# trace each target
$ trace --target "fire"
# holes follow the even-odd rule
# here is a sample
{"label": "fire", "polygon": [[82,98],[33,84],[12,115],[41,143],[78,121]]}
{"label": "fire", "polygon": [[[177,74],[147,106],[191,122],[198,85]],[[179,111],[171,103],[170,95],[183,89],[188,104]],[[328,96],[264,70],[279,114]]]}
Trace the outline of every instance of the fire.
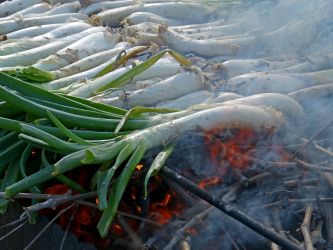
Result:
{"label": "fire", "polygon": [[165,224],[169,222],[173,215],[173,212],[167,208],[167,206],[169,203],[171,198],[171,194],[169,193],[167,193],[161,202],[157,202],[151,203],[150,208],[151,214],[150,214],[153,218],[155,220],[159,223],[161,224]]}
{"label": "fire", "polygon": [[221,183],[221,181],[219,177],[217,176],[212,176],[214,177],[209,177],[204,179],[199,182],[198,186],[203,189],[207,186],[213,185]]}
{"label": "fire", "polygon": [[143,167],[143,164],[140,164],[136,166],[136,170],[140,171]]}
{"label": "fire", "polygon": [[248,167],[250,163],[250,159],[249,155],[252,153],[257,136],[255,132],[249,129],[240,129],[233,132],[233,136],[223,139],[219,139],[218,135],[224,132],[213,130],[205,133],[205,142],[208,146],[208,149],[211,161],[218,166],[222,162],[226,162],[232,168],[244,170]]}
{"label": "fire", "polygon": [[165,196],[165,197],[162,202],[158,203],[155,204],[162,207],[166,207],[169,203],[171,198],[171,194],[169,193],[168,192]]}
{"label": "fire", "polygon": [[160,201],[156,201],[151,203],[149,209],[151,219],[162,225],[166,224],[175,216],[179,215],[182,210],[184,207],[180,200],[178,198],[175,194],[175,193],[170,192],[166,192],[162,200]]}
{"label": "fire", "polygon": [[158,223],[162,225],[164,225],[168,223],[173,216],[173,212],[172,214],[168,209],[163,208],[154,209],[157,210],[150,213],[150,217]]}
{"label": "fire", "polygon": [[[125,213],[140,216],[146,215],[152,220],[162,225],[169,223],[174,217],[180,215],[185,206],[183,201],[177,195],[164,181],[161,177],[157,176],[153,177],[149,187],[150,199],[146,207],[142,202],[142,188],[141,181],[142,176],[140,172],[144,166],[141,164],[136,167],[137,174],[131,180],[123,200],[119,206],[119,210]],[[118,224],[116,219],[109,230],[109,239],[100,239],[96,226],[101,216],[101,212],[91,207],[79,205],[59,217],[57,223],[61,225],[64,229],[68,227],[68,223],[71,222],[69,231],[73,233],[82,241],[94,243],[97,246],[102,247],[107,246],[112,244],[112,238],[125,237],[127,235],[121,224]],[[83,188],[88,188],[90,183],[88,181],[91,175],[86,172],[88,168],[81,168],[67,174],[68,177],[80,184]],[[53,183],[43,191],[49,194],[64,194],[70,190],[65,184],[59,183]],[[140,220],[126,219],[127,224],[135,231],[139,229],[140,225]],[[46,215],[53,216],[69,204],[65,204],[54,210],[46,211]],[[90,201],[98,206],[99,201],[97,197]]]}
{"label": "fire", "polygon": [[124,232],[122,228],[119,224],[118,225],[117,223],[113,225],[111,229],[111,232],[119,236],[124,235]]}

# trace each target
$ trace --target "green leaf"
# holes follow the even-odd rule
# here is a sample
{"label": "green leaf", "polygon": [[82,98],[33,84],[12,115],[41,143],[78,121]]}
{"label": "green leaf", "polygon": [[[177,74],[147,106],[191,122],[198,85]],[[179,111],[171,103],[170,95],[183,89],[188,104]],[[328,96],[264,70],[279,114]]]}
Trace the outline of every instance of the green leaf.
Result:
{"label": "green leaf", "polygon": [[139,53],[149,48],[149,46],[139,46],[134,48],[133,48],[126,52],[125,50],[121,51],[116,58],[114,62],[113,62],[108,65],[95,76],[95,78],[101,77],[102,76],[116,69],[120,66],[124,64],[131,58],[135,56]]}
{"label": "green leaf", "polygon": [[[89,105],[87,101],[81,98],[76,97],[76,98],[60,95],[55,94],[38,86],[21,80],[10,76],[1,72],[0,73],[0,85],[5,86],[22,94],[26,96],[43,99],[47,99],[49,101],[63,105],[67,105],[67,106],[80,108],[88,110],[102,111],[98,107],[100,106],[104,106],[108,107],[108,105],[101,105],[97,104],[97,108],[93,105]],[[120,110],[122,109],[117,109]]]}
{"label": "green leaf", "polygon": [[[55,178],[59,181],[67,185],[69,188],[79,192],[80,193],[85,193],[86,191],[81,185],[67,177],[61,174],[55,177]],[[46,152],[45,148],[44,150],[43,148],[42,151],[41,158],[43,167],[46,167],[51,165],[47,159]],[[26,176],[27,175],[23,176],[26,177]]]}
{"label": "green leaf", "polygon": [[137,165],[140,161],[144,155],[146,150],[146,144],[141,143],[135,151],[123,170],[121,174],[118,178],[116,182],[112,187],[108,203],[109,205],[103,212],[102,216],[97,226],[101,237],[105,238],[107,236],[109,228],[117,212],[118,207],[129,180]]}
{"label": "green leaf", "polygon": [[69,143],[62,140],[44,131],[30,125],[22,123],[21,125],[22,131],[23,133],[41,140],[45,142],[50,146],[55,149],[69,153],[84,149],[88,147],[87,145],[80,145],[73,143]]}
{"label": "green leaf", "polygon": [[159,53],[140,64],[134,67],[130,70],[122,75],[118,77],[109,83],[105,85],[96,91],[96,93],[97,93],[101,92],[110,88],[114,88],[119,87],[125,84],[137,75],[141,73],[146,70],[154,64],[162,57],[166,54],[166,51],[164,51]]}
{"label": "green leaf", "polygon": [[83,139],[78,136],[65,127],[51,112],[47,110],[47,114],[48,116],[51,120],[56,126],[57,127],[67,136],[72,140],[77,143],[83,145],[92,145],[94,144],[90,143]]}
{"label": "green leaf", "polygon": [[148,172],[145,178],[144,185],[144,196],[146,200],[146,198],[148,194],[147,190],[148,184],[150,177],[152,177],[156,175],[163,166],[165,162],[170,155],[173,151],[174,149],[174,145],[172,144],[170,145],[168,145],[164,150],[159,153],[155,159],[150,167]]}
{"label": "green leaf", "polygon": [[85,193],[87,192],[81,185],[74,181],[64,175],[58,175],[60,176],[56,176],[56,179],[61,182],[67,185],[69,188],[74,190],[80,193]]}
{"label": "green leaf", "polygon": [[[20,160],[20,167],[21,177],[25,178],[26,177],[27,177],[26,171],[27,163],[31,155],[33,150],[33,146],[29,144],[25,149]],[[29,219],[29,223],[34,224],[37,222],[38,213],[36,212],[34,212],[30,214]],[[32,186],[29,190],[29,192],[34,193],[41,193],[40,189],[38,187],[34,186]],[[37,204],[38,202],[38,200],[36,199],[32,199],[31,201],[31,205]]]}
{"label": "green leaf", "polygon": [[21,156],[22,152],[26,146],[26,143],[21,141],[15,141],[5,149],[4,150],[0,152],[0,175],[2,175],[8,163],[9,163],[15,159],[19,158]]}
{"label": "green leaf", "polygon": [[83,159],[81,160],[82,164],[87,164],[92,163],[95,159],[95,157],[94,152],[89,149],[87,149],[86,151],[85,149],[85,154]]}
{"label": "green leaf", "polygon": [[61,94],[58,95],[61,96],[73,101],[80,103],[83,105],[89,106],[91,108],[95,110],[104,111],[109,113],[122,115],[126,114],[126,111],[127,110],[116,107],[105,104],[92,101],[78,97],[74,96],[70,96]]}
{"label": "green leaf", "polygon": [[175,51],[171,50],[165,50],[153,56],[142,63],[134,67],[130,70],[99,89],[95,92],[98,93],[104,91],[110,88],[113,88],[121,86],[125,84],[137,75],[141,73],[149,68],[154,64],[162,57],[167,53],[168,53],[178,62],[183,66],[188,67],[192,66],[192,63],[183,56]]}
{"label": "green leaf", "polygon": [[181,65],[187,67],[188,67],[192,66],[192,62],[189,61],[189,60],[179,53],[173,50],[167,50],[170,55]]}
{"label": "green leaf", "polygon": [[29,66],[22,69],[19,69],[17,72],[17,77],[33,81],[34,82],[43,83],[51,81],[55,79],[55,75],[51,72],[43,70],[40,69],[32,66]]}
{"label": "green leaf", "polygon": [[98,171],[100,172],[97,175],[97,190],[99,201],[99,206],[102,210],[103,209],[107,208],[107,194],[109,185],[112,178],[115,172],[122,163],[132,154],[134,150],[132,146],[128,144],[121,150],[113,166],[105,172]]}
{"label": "green leaf", "polygon": [[115,130],[115,133],[118,133],[125,124],[131,117],[144,113],[162,113],[162,114],[175,112],[180,110],[172,109],[154,108],[140,106],[136,106],[128,111],[123,117],[120,121]]}
{"label": "green leaf", "polygon": [[116,69],[119,64],[120,61],[123,56],[123,54],[126,55],[126,51],[124,50],[122,50],[118,55],[115,60],[115,61],[112,62],[99,72],[94,78],[97,78],[102,76]]}
{"label": "green leaf", "polygon": [[[22,154],[20,161],[20,172],[22,177],[25,178],[27,177],[26,170],[27,163],[31,155],[33,150],[33,146],[29,144],[29,146],[28,144]],[[41,191],[35,186],[33,186],[29,191],[33,193],[41,193]]]}
{"label": "green leaf", "polygon": [[[0,191],[4,191],[7,186],[11,185],[17,181],[19,180],[20,174],[20,168],[19,163],[20,165],[20,161],[18,158],[10,163],[5,173],[5,175],[3,179],[1,184]],[[5,198],[0,198],[0,213],[5,213],[9,200]]]}
{"label": "green leaf", "polygon": [[53,178],[54,166],[49,166],[21,180],[16,182],[11,185],[6,187],[5,191],[6,193],[6,197],[11,197],[17,194],[18,193],[26,191],[31,188],[31,187],[44,182],[52,178]]}
{"label": "green leaf", "polygon": [[36,83],[43,83],[51,81],[55,79],[55,74],[49,71],[42,70],[32,66],[27,66],[29,67],[17,67],[4,70],[0,71],[11,76],[19,78],[23,80],[30,81]]}

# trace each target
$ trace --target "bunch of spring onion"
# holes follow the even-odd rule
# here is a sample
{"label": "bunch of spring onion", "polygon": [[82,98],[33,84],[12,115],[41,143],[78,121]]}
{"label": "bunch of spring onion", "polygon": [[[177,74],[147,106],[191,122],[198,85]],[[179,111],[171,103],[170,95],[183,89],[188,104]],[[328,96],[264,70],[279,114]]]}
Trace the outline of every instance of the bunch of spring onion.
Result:
{"label": "bunch of spring onion", "polygon": [[[0,93],[1,103],[0,110],[1,146],[0,157],[1,161],[2,187],[9,198],[20,192],[39,192],[42,185],[47,181],[54,178],[64,182],[71,188],[81,192],[85,191],[76,183],[66,177],[65,173],[79,167],[93,164],[101,166],[93,179],[93,189],[98,191],[99,207],[104,211],[97,227],[101,236],[105,237],[112,222],[128,182],[137,165],[149,149],[160,146],[165,147],[156,158],[149,170],[145,182],[147,186],[150,176],[155,174],[163,165],[172,148],[171,144],[173,139],[183,133],[195,130],[199,127],[203,130],[233,128],[250,128],[256,130],[267,130],[278,129],[285,121],[282,113],[274,108],[240,104],[215,106],[157,115],[151,117],[145,116],[143,112],[171,112],[171,110],[159,110],[148,108],[137,107],[127,112],[118,108],[88,101],[83,99],[54,94],[34,85],[0,73]],[[28,161],[33,149],[41,150],[41,168],[28,168]],[[8,201],[4,198],[1,205],[5,205]],[[117,177],[115,171],[120,172]]]}

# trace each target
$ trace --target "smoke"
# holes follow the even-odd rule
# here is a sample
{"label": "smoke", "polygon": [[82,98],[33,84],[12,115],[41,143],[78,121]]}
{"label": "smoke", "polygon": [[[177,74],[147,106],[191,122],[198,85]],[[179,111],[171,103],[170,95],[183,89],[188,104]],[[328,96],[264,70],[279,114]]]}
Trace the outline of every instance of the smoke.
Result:
{"label": "smoke", "polygon": [[[331,41],[333,32],[333,28],[331,15],[333,6],[329,1],[325,0],[313,1],[292,0],[290,1],[245,1],[239,6],[234,6],[227,14],[223,13],[226,17],[225,26],[232,25],[232,30],[226,32],[224,36],[240,34],[254,37],[256,46],[246,53],[247,48],[243,51],[245,56],[261,56],[265,53],[265,56],[283,56],[290,57],[290,53],[294,56],[302,57],[310,54],[328,51],[332,51],[332,45]],[[222,12],[223,6],[218,9]]]}

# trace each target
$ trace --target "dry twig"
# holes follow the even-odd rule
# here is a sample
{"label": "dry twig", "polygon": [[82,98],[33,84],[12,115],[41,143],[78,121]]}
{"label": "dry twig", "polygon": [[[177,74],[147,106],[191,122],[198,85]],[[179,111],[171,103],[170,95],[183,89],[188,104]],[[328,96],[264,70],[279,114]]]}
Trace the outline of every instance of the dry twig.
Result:
{"label": "dry twig", "polygon": [[331,173],[325,172],[322,174],[323,176],[326,180],[329,185],[330,185],[331,189],[333,189],[333,177]]}
{"label": "dry twig", "polygon": [[314,142],[314,147],[320,151],[326,154],[331,157],[333,157],[333,152],[324,148],[325,147],[321,147],[319,144],[315,143]]}
{"label": "dry twig", "polygon": [[65,241],[66,239],[71,225],[78,210],[78,205],[75,210],[72,214],[70,218],[67,226],[63,237],[60,245],[59,250],[62,250],[64,246]]}
{"label": "dry twig", "polygon": [[324,202],[322,205],[324,215],[326,234],[326,241],[327,239],[326,245],[326,249],[332,249],[333,247],[333,208],[332,204]]}
{"label": "dry twig", "polygon": [[301,230],[303,235],[305,245],[305,249],[308,250],[314,250],[311,236],[310,231],[311,216],[312,216],[313,209],[312,205],[307,205],[305,210],[305,214],[303,222],[301,226]]}
{"label": "dry twig", "polygon": [[25,212],[25,213],[30,214],[37,211],[48,208],[55,208],[60,205],[65,203],[79,201],[77,200],[82,200],[96,197],[97,196],[97,192],[89,192],[83,194],[73,195],[70,193],[64,194],[66,195],[56,196],[51,197],[53,198],[48,199],[44,202],[40,203],[27,207],[24,208]]}
{"label": "dry twig", "polygon": [[313,164],[308,163],[299,159],[295,158],[295,161],[301,166],[305,169],[308,170],[310,170],[318,172],[333,172],[333,168],[323,167]]}
{"label": "dry twig", "polygon": [[25,225],[28,221],[27,218],[25,221],[18,226],[16,227],[12,230],[0,238],[0,241],[4,240],[6,238],[18,230]]}
{"label": "dry twig", "polygon": [[143,243],[139,236],[137,234],[128,224],[121,215],[118,214],[117,218],[120,225],[124,230],[132,241],[135,246],[141,249],[143,245]]}
{"label": "dry twig", "polygon": [[75,204],[71,204],[71,205],[62,210],[51,220],[47,223],[47,224],[35,237],[23,250],[28,250],[42,235],[60,216],[75,206],[77,205]]}

